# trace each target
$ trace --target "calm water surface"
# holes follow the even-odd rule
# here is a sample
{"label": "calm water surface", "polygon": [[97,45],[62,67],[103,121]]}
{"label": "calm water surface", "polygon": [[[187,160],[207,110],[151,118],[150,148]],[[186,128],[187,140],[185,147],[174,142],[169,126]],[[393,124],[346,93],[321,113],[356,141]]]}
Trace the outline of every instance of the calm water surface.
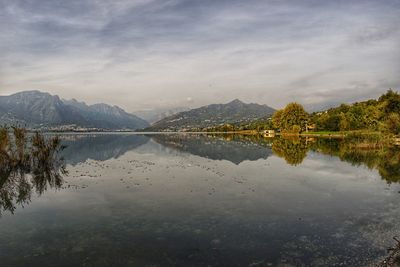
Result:
{"label": "calm water surface", "polygon": [[11,204],[15,207],[14,213],[4,200],[11,194],[9,188],[0,183],[0,266],[366,266],[373,265],[386,255],[386,248],[393,245],[392,237],[400,233],[400,152],[395,148],[368,150],[352,149],[339,141],[306,139],[295,140],[255,138],[234,136],[104,134],[100,135],[69,135],[62,137],[67,147],[63,153],[68,171],[61,186],[47,186],[47,190],[39,195],[34,185],[29,198],[16,193]]}

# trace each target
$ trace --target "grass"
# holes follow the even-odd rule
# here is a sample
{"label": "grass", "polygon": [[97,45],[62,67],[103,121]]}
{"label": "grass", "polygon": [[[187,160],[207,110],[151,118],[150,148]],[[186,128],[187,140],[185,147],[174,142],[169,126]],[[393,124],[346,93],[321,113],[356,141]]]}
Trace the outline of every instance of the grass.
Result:
{"label": "grass", "polygon": [[329,135],[336,134],[334,135],[340,134],[344,134],[347,132],[337,131],[317,131],[313,132],[309,131],[311,132],[304,132],[306,133],[303,132],[302,134],[316,134],[325,135]]}

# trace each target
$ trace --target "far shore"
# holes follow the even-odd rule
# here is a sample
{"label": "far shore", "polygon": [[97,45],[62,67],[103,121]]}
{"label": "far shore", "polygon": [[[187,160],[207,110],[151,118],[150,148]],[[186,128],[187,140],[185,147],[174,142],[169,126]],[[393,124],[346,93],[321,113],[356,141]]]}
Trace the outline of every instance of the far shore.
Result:
{"label": "far shore", "polygon": [[361,130],[353,131],[313,131],[297,133],[283,132],[274,132],[270,134],[266,133],[263,131],[251,130],[217,131],[150,131],[128,130],[100,130],[102,129],[94,130],[65,130],[67,131],[56,130],[26,129],[27,131],[33,133],[38,131],[39,132],[51,134],[229,134],[252,135],[261,135],[265,137],[283,136],[290,137],[314,137],[337,138],[344,138],[348,136],[355,135],[359,137],[379,136],[386,139],[389,138],[394,140],[400,143],[400,136],[395,136],[386,134],[386,133],[374,131],[365,131]]}

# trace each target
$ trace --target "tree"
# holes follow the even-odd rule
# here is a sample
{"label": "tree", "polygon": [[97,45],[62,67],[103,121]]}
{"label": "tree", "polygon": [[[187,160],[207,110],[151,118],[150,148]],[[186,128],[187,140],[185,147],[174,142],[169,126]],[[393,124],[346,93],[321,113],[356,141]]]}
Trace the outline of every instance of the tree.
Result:
{"label": "tree", "polygon": [[297,130],[300,128],[300,131],[305,131],[307,126],[308,114],[304,109],[302,105],[294,102],[290,103],[283,109],[280,120],[281,120],[281,129],[286,131],[290,131]]}
{"label": "tree", "polygon": [[390,113],[388,117],[385,122],[386,130],[391,133],[398,134],[400,134],[400,115],[397,113]]}
{"label": "tree", "polygon": [[339,116],[340,118],[339,126],[340,130],[341,131],[345,131],[350,129],[350,123],[348,119],[344,113],[342,111]]}
{"label": "tree", "polygon": [[272,119],[272,126],[277,129],[283,128],[282,127],[282,120],[283,110],[278,110],[273,114]]}
{"label": "tree", "polygon": [[323,113],[325,114],[322,114],[317,122],[318,129],[323,130],[334,131],[338,131],[339,129],[340,120],[341,120],[340,116],[335,114]]}

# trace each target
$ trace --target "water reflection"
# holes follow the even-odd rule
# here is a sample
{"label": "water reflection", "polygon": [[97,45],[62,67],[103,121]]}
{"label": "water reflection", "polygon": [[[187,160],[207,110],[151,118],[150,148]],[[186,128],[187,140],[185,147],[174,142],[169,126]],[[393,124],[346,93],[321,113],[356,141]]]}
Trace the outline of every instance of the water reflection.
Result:
{"label": "water reflection", "polygon": [[274,154],[285,159],[288,164],[293,165],[297,165],[301,164],[306,156],[309,149],[308,140],[304,138],[274,138],[272,147]]}
{"label": "water reflection", "polygon": [[113,158],[118,158],[128,151],[133,150],[146,143],[149,141],[149,137],[142,135],[107,134],[100,134],[96,135],[67,135],[61,136],[66,147],[66,148],[62,153],[68,163],[74,165],[81,162],[84,162],[89,159],[100,161],[104,161]]}
{"label": "water reflection", "polygon": [[377,169],[382,179],[386,180],[389,183],[400,182],[400,146],[390,145],[378,147],[369,147],[362,143],[358,144],[353,141],[329,139],[317,139],[311,143],[309,148],[320,153],[331,155],[340,158],[340,160],[348,162],[355,166],[365,166],[371,169]]}
{"label": "water reflection", "polygon": [[187,135],[165,134],[147,136],[127,134],[106,135],[63,136],[63,143],[70,146],[64,151],[70,176],[64,178],[68,186],[59,192],[48,191],[38,202],[32,192],[43,192],[51,187],[58,188],[62,180],[50,178],[43,170],[54,168],[41,167],[36,183],[34,167],[21,179],[18,172],[8,176],[7,182],[1,186],[3,195],[13,196],[11,203],[14,208],[32,195],[32,205],[13,216],[7,211],[0,220],[0,258],[3,266],[85,265],[96,266],[371,266],[386,255],[386,247],[392,245],[392,237],[398,233],[400,211],[398,207],[400,184],[389,185],[380,179],[379,174],[392,183],[398,181],[398,150],[395,146],[362,148],[353,142],[329,139],[279,138],[269,139],[256,136],[222,135]]}
{"label": "water reflection", "polygon": [[272,155],[271,144],[268,139],[254,139],[254,136],[232,135],[233,134],[217,135],[189,134],[162,134],[160,135],[150,135],[154,141],[166,147],[172,148],[177,150],[213,160],[226,160],[235,164],[239,164],[246,160],[254,161],[260,159],[266,159]]}
{"label": "water reflection", "polygon": [[296,166],[301,164],[306,157],[308,152],[312,151],[336,157],[343,161],[348,162],[355,166],[365,166],[369,168],[378,170],[381,177],[389,183],[396,182],[400,182],[400,146],[369,146],[362,141],[349,140],[343,139],[284,137],[278,137],[271,139],[260,136],[252,135],[248,136],[242,135],[192,135],[188,134],[184,135],[152,135],[152,139],[166,147],[173,148],[180,151],[215,160],[227,160],[232,162],[238,164],[246,160],[254,161],[260,159],[265,159],[273,154],[282,158],[290,165]]}
{"label": "water reflection", "polygon": [[17,206],[23,206],[31,201],[32,190],[39,195],[43,194],[48,188],[60,188],[63,183],[62,175],[67,173],[62,159],[57,154],[64,148],[61,144],[60,138],[56,137],[46,139],[41,135],[36,133],[30,139],[24,129],[14,128],[12,137],[9,136],[7,129],[0,129],[0,214],[5,211],[14,212]]}
{"label": "water reflection", "polygon": [[285,138],[281,137],[269,138],[253,135],[247,135],[219,134],[215,135],[195,134],[165,134],[143,135],[113,135],[98,135],[80,136],[74,135],[63,138],[63,142],[67,147],[63,152],[66,162],[73,165],[91,159],[99,161],[103,161],[113,158],[117,158],[128,152],[136,149],[152,140],[166,148],[214,160],[227,160],[237,165],[247,160],[251,161],[266,159],[272,155],[283,158],[287,164],[295,166],[302,164],[309,151],[313,151],[319,153],[336,157],[355,166],[365,166],[369,168],[378,170],[381,177],[389,183],[400,182],[400,146],[391,146],[369,147],[360,141],[340,139],[308,138],[291,137]]}
{"label": "water reflection", "polygon": [[[147,143],[151,139],[164,147],[214,160],[226,160],[238,165],[245,160],[254,161],[260,159],[266,159],[273,154],[284,159],[286,163],[295,166],[301,164],[309,151],[311,151],[336,157],[355,166],[364,166],[378,171],[381,177],[389,183],[400,183],[400,146],[360,147],[356,143],[340,139],[292,138],[281,138],[267,139],[260,136],[183,134],[137,135],[125,135],[63,136],[63,147],[59,138],[51,138],[47,141],[43,136],[36,134],[32,137],[32,146],[28,149],[26,132],[20,129],[13,129],[13,138],[9,137],[3,129],[0,134],[0,210],[14,211],[18,205],[22,206],[30,201],[33,190],[40,196],[47,188],[60,188],[63,183],[62,174],[66,173],[64,162],[57,154],[66,147],[62,154],[68,163],[73,165],[91,159],[102,161],[118,157]],[[14,144],[10,145],[12,139]]]}

